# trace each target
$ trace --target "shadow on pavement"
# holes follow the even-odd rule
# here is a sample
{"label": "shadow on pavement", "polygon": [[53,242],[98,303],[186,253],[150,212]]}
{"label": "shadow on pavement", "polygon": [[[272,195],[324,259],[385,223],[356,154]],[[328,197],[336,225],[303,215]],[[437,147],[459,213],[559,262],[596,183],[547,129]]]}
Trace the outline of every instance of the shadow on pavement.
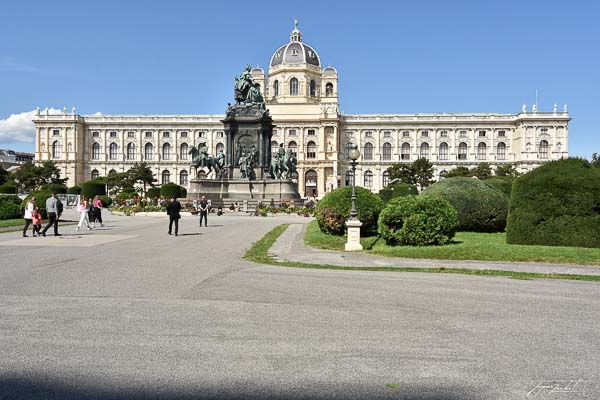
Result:
{"label": "shadow on pavement", "polygon": [[199,232],[195,233],[185,233],[178,235],[181,236],[198,236],[203,234]]}

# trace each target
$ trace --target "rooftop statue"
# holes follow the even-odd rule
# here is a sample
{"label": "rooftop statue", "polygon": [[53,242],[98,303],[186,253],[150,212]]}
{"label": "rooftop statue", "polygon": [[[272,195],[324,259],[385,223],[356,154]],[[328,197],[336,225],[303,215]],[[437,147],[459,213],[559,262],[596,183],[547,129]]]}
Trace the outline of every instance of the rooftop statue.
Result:
{"label": "rooftop statue", "polygon": [[239,77],[235,76],[234,91],[236,104],[238,105],[243,103],[247,105],[258,105],[265,109],[264,99],[260,91],[260,85],[255,82],[251,74],[251,65],[246,65],[245,69]]}

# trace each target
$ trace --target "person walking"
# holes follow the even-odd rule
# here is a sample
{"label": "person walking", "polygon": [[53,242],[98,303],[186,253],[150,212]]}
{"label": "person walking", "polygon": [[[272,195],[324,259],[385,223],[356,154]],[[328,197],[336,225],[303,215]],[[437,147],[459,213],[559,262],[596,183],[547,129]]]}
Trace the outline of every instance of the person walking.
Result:
{"label": "person walking", "polygon": [[205,196],[203,195],[201,198],[200,202],[198,203],[199,209],[198,208],[199,214],[199,225],[201,228],[202,224],[202,220],[204,219],[205,225],[206,228],[207,224],[207,217],[209,209],[209,206]]}
{"label": "person walking", "polygon": [[166,211],[169,216],[169,227],[168,234],[171,235],[172,233],[172,228],[173,222],[175,225],[175,236],[178,236],[178,222],[181,217],[180,212],[182,208],[181,204],[174,195],[171,200],[172,201],[167,204]]}
{"label": "person walking", "polygon": [[59,203],[56,192],[52,192],[52,196],[47,199],[46,203],[46,207],[48,215],[48,219],[49,219],[48,223],[45,227],[41,232],[42,236],[46,237],[46,233],[50,227],[54,226],[54,236],[63,236],[58,233],[58,220],[60,216],[59,209]]}
{"label": "person walking", "polygon": [[33,236],[36,237],[40,237],[41,235],[40,233],[42,221],[42,215],[39,209],[40,208],[36,206],[33,212],[32,213]]}
{"label": "person walking", "polygon": [[36,198],[32,197],[25,205],[24,210],[24,216],[25,224],[23,230],[22,236],[27,238],[27,230],[29,226],[32,222],[32,212],[34,211],[35,207]]}
{"label": "person walking", "polygon": [[88,231],[91,230],[88,214],[88,202],[84,195],[81,195],[79,202],[77,206],[77,211],[80,213],[80,217],[79,222],[76,228],[76,231],[78,231],[85,225]]}
{"label": "person walking", "polygon": [[93,200],[92,204],[93,210],[93,216],[94,214],[93,221],[94,225],[91,227],[95,227],[95,223],[98,222],[100,223],[101,227],[105,227],[104,226],[102,219],[102,202],[99,196],[97,195],[96,195]]}

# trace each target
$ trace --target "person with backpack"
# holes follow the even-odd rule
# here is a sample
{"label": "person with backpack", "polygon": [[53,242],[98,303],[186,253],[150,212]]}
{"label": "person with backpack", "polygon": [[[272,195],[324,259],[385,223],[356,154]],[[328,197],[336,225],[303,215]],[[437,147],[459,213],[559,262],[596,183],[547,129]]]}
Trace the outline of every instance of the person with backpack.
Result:
{"label": "person with backpack", "polygon": [[54,227],[54,236],[63,236],[58,233],[58,221],[61,215],[62,211],[62,204],[57,198],[56,192],[52,192],[52,196],[47,199],[46,204],[46,208],[48,215],[49,222],[41,232],[42,236],[46,237],[46,233],[50,227]]}
{"label": "person with backpack", "polygon": [[[24,237],[28,237],[27,232],[27,230],[29,226],[32,222],[32,212],[34,211],[35,207],[36,198],[32,197],[25,205],[23,212],[23,215],[25,222],[22,235]],[[34,236],[35,234],[35,229],[34,231]]]}

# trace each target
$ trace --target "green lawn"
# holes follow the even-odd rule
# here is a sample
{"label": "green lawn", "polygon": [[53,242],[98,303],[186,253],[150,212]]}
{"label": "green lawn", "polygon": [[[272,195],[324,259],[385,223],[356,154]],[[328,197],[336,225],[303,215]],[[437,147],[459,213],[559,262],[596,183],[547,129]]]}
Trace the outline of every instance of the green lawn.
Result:
{"label": "green lawn", "polygon": [[24,224],[24,219],[22,218],[18,218],[16,219],[0,220],[0,228],[4,227],[23,226]]}
{"label": "green lawn", "polygon": [[[591,265],[600,265],[600,248],[589,248],[506,244],[506,233],[486,233],[458,232],[452,244],[445,246],[428,246],[424,247],[408,246],[387,246],[383,240],[379,240],[375,237],[362,238],[361,241],[366,252],[391,257],[431,259],[472,260],[508,261],[521,261]],[[305,243],[311,246],[328,249],[343,250],[347,238],[323,234],[319,229],[317,222],[313,221],[309,224],[305,237]]]}

